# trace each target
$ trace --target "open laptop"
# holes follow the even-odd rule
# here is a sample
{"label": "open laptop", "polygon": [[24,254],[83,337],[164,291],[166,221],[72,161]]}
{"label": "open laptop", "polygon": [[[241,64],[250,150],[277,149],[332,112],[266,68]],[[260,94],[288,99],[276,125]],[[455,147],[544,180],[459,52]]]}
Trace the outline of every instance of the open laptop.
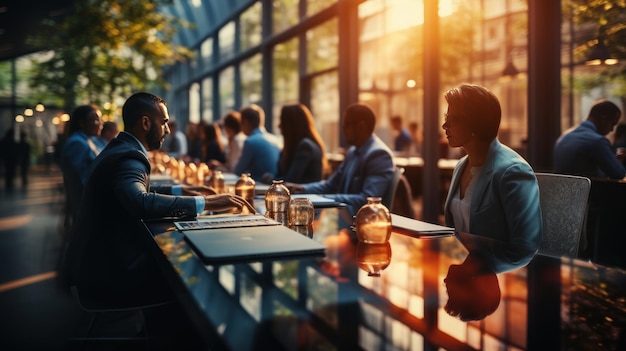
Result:
{"label": "open laptop", "polygon": [[[314,240],[276,222],[272,225],[271,220],[259,215],[251,215],[249,216],[229,216],[234,220],[240,219],[247,222],[239,226],[231,224],[224,226],[212,228],[202,228],[199,224],[196,229],[184,229],[180,231],[185,235],[185,239],[205,264],[214,264],[246,262],[280,258],[290,259],[309,256],[316,256],[321,257],[325,255],[325,246]],[[250,224],[250,218],[245,217],[260,217],[269,220],[259,225]]]}
{"label": "open laptop", "polygon": [[455,231],[454,228],[421,221],[395,214],[391,214],[392,229],[394,232],[414,237],[423,238],[435,237],[450,236],[454,235]]}

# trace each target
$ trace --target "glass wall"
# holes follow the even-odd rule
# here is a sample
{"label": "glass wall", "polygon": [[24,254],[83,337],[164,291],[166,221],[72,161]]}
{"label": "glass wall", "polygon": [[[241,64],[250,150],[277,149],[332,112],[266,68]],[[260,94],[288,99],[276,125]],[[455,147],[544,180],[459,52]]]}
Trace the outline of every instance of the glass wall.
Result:
{"label": "glass wall", "polygon": [[273,95],[274,99],[273,110],[273,115],[277,117],[273,119],[272,130],[278,133],[279,115],[282,105],[287,104],[298,103],[299,82],[298,69],[298,39],[295,38],[279,44],[275,46],[273,56],[273,69],[274,75],[272,81]]}
{"label": "glass wall", "polygon": [[241,84],[242,106],[246,106],[253,103],[257,104],[261,104],[262,88],[262,56],[258,54],[240,64],[241,77]]}

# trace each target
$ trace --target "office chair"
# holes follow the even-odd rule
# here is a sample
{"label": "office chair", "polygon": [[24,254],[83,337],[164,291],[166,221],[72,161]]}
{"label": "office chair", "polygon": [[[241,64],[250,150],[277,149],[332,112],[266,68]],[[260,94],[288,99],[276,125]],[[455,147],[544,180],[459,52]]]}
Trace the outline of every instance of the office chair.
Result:
{"label": "office chair", "polygon": [[384,193],[381,197],[382,202],[390,211],[394,200],[395,193],[401,178],[405,170],[401,167],[395,167],[393,176]]}
{"label": "office chair", "polygon": [[[86,327],[80,336],[75,336],[70,339],[71,342],[79,342],[79,350],[92,349],[86,345],[103,344],[124,344],[130,346],[132,345],[132,349],[139,349],[141,343],[144,349],[149,350],[151,345],[149,343],[150,339],[144,313],[144,309],[165,305],[170,301],[156,303],[148,305],[116,305],[98,298],[93,297],[85,294],[81,294],[77,286],[73,285],[70,289],[72,295],[78,304],[82,312],[85,312],[89,316]],[[98,322],[103,320],[106,324],[106,328],[102,328],[98,329]]]}
{"label": "office chair", "polygon": [[539,186],[543,223],[543,240],[539,250],[540,254],[556,257],[564,257],[577,258],[579,244],[585,227],[588,200],[591,184],[590,178],[569,175],[548,173],[536,173]]}

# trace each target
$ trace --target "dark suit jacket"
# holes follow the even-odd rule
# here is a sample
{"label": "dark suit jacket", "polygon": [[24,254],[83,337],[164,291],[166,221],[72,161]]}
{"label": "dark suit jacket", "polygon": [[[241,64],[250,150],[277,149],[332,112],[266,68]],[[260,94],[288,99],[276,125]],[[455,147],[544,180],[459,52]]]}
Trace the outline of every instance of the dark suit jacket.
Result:
{"label": "dark suit jacket", "polygon": [[[310,193],[321,194],[347,204],[352,214],[356,214],[360,207],[367,203],[367,197],[382,197],[394,175],[393,153],[384,142],[374,134],[370,139],[358,149],[354,145],[349,148],[343,161],[334,173],[325,181],[304,184],[304,193]],[[346,177],[349,182],[348,190],[344,193],[342,188]],[[349,162],[356,162],[351,173],[347,175]]]}
{"label": "dark suit jacket", "polygon": [[152,298],[160,301],[159,292],[166,290],[154,262],[147,251],[148,240],[144,236],[148,235],[140,220],[168,217],[184,217],[197,215],[195,198],[160,194],[149,191],[150,163],[138,140],[124,131],[112,140],[102,153],[94,160],[85,187],[77,222],[72,229],[65,262],[68,269],[70,282],[76,285],[82,290],[119,298],[147,302]]}

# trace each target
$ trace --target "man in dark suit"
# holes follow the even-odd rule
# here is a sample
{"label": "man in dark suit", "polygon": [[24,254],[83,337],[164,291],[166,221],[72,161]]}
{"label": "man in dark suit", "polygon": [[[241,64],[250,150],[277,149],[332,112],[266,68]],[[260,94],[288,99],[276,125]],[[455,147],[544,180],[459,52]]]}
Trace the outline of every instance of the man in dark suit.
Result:
{"label": "man in dark suit", "polygon": [[140,220],[168,217],[194,217],[203,210],[220,211],[234,208],[240,210],[244,208],[254,213],[254,208],[241,197],[229,194],[211,194],[210,188],[182,186],[168,187],[157,191],[179,192],[179,195],[167,195],[151,191],[149,183],[150,169],[147,151],[159,149],[169,130],[167,123],[169,118],[166,103],[160,98],[148,93],[136,93],[127,100],[122,111],[125,130],[112,140],[93,162],[85,187],[77,221],[71,232],[64,263],[70,284],[91,295],[96,295],[110,300],[114,299],[128,303],[147,304],[171,298],[168,288],[164,287],[163,280],[149,256],[144,242],[146,233]]}
{"label": "man in dark suit", "polygon": [[376,118],[372,110],[364,104],[354,103],[347,108],[344,114],[342,128],[346,141],[351,146],[348,150],[343,161],[338,168],[328,179],[317,182],[302,184],[287,183],[291,191],[297,193],[302,192],[306,193],[319,194],[347,204],[352,214],[356,213],[360,207],[367,203],[367,197],[382,197],[394,175],[394,168],[392,152],[386,144],[374,133]]}

